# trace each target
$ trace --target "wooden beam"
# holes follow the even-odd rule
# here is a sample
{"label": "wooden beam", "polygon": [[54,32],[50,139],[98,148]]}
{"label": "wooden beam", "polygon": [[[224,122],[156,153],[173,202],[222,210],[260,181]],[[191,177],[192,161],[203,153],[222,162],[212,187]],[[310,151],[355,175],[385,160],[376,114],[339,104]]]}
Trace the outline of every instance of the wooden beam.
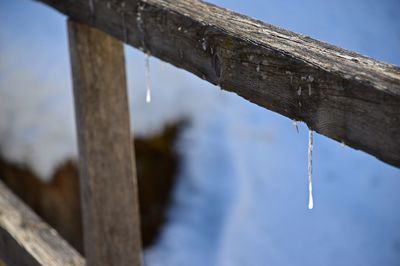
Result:
{"label": "wooden beam", "polygon": [[2,259],[7,265],[30,266],[47,265],[52,266],[61,265],[78,266],[85,264],[84,259],[71,247],[67,243],[56,231],[44,222],[30,209],[23,203],[0,181],[0,263]]}
{"label": "wooden beam", "polygon": [[121,266],[127,265],[134,266],[142,265],[140,226],[138,206],[137,183],[134,165],[134,156],[131,143],[131,136],[125,70],[124,52],[122,43],[104,33],[89,26],[69,20],[68,25],[75,104],[79,149],[79,157],[84,233],[84,245],[87,265],[104,266],[116,265]]}
{"label": "wooden beam", "polygon": [[57,9],[68,16],[89,24],[133,46],[148,51],[153,55],[178,67],[185,69],[214,84],[218,84],[221,88],[235,93],[254,103],[292,119],[303,121],[314,130],[326,136],[373,155],[390,164],[400,167],[400,68],[282,29],[198,0],[133,0],[129,1],[117,0],[94,0],[90,1],[68,0],[39,0]]}

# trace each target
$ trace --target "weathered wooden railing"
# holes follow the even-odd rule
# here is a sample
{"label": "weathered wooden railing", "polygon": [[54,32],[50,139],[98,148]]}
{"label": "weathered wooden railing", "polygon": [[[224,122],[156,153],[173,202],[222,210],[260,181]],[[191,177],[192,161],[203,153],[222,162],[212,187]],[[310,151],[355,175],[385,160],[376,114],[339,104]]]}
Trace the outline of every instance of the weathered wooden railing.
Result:
{"label": "weathered wooden railing", "polygon": [[129,119],[122,42],[138,48],[178,67],[185,69],[223,89],[234,92],[254,103],[295,120],[303,121],[312,129],[324,135],[375,156],[379,159],[395,166],[400,167],[400,67],[377,61],[247,17],[197,0],[40,0],[71,18],[68,23],[80,156],[81,190],[83,208],[86,261],[87,265],[141,265],[141,250],[136,181],[133,166],[133,153],[130,147]]}

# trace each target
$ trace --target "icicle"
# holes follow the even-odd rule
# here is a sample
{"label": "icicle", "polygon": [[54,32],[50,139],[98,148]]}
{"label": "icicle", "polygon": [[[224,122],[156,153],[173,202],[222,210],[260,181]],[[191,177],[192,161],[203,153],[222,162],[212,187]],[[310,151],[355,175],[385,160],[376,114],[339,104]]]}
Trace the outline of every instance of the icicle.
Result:
{"label": "icicle", "polygon": [[312,184],[312,159],[313,141],[313,132],[310,128],[309,130],[309,134],[308,153],[308,168],[309,186],[309,196],[308,209],[313,209],[313,203]]}
{"label": "icicle", "polygon": [[141,3],[140,1],[137,9],[137,14],[136,18],[137,22],[138,30],[141,36],[141,43],[142,47],[141,48],[145,53],[145,73],[146,93],[146,103],[150,103],[151,101],[151,87],[150,66],[150,53],[147,51],[145,43],[145,39],[144,24],[142,14],[143,9],[144,11],[144,6],[140,4]]}
{"label": "icicle", "polygon": [[145,55],[145,73],[146,91],[146,103],[150,103],[151,101],[151,86],[150,81],[151,83],[150,70],[150,61],[149,63],[150,56],[147,52]]}
{"label": "icicle", "polygon": [[308,84],[308,93],[310,97],[312,94],[312,89],[311,84]]}
{"label": "icicle", "polygon": [[298,122],[297,120],[293,120],[293,124],[296,129],[297,133],[299,133]]}
{"label": "icicle", "polygon": [[302,92],[302,89],[300,85],[297,92],[298,96],[301,96]]}
{"label": "icicle", "polygon": [[256,71],[259,72],[260,70],[260,65],[258,64],[256,68]]}

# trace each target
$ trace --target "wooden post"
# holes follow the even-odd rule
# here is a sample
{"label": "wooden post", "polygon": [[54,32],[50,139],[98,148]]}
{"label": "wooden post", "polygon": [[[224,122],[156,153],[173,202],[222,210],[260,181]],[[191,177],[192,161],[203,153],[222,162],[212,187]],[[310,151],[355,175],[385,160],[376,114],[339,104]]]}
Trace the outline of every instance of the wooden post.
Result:
{"label": "wooden post", "polygon": [[74,92],[76,119],[78,136],[82,207],[83,211],[84,243],[87,265],[94,266],[127,265],[131,266],[142,265],[141,248],[140,225],[138,206],[137,183],[134,162],[128,105],[124,56],[122,43],[100,31],[78,22],[69,20],[68,25]]}

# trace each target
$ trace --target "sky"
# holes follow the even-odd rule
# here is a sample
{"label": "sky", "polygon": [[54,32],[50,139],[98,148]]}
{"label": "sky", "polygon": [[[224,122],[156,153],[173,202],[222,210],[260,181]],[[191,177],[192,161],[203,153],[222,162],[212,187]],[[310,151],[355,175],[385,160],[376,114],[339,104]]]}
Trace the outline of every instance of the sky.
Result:
{"label": "sky", "polygon": [[[144,104],[144,55],[135,49],[126,47],[126,54],[132,121],[135,136],[146,136],[158,133],[169,123],[185,118],[191,119],[191,124],[183,132],[176,147],[183,161],[167,222],[156,245],[145,252],[146,265],[200,265],[220,266],[251,265],[400,265],[400,196],[397,189],[400,185],[400,171],[362,152],[351,149],[316,133],[314,141],[314,188],[315,208],[311,211],[307,209],[307,126],[301,123],[299,135],[289,119],[254,105],[233,94],[222,91],[190,74],[152,58],[150,63],[153,93],[152,105]],[[56,165],[69,158],[76,158],[76,142],[65,17],[35,2],[26,0],[0,0],[0,153],[9,160],[30,167],[48,182]],[[234,1],[220,0],[213,3],[302,34],[400,66],[400,18],[397,14],[400,7],[399,1],[340,0],[334,1],[286,1],[270,0]]]}

